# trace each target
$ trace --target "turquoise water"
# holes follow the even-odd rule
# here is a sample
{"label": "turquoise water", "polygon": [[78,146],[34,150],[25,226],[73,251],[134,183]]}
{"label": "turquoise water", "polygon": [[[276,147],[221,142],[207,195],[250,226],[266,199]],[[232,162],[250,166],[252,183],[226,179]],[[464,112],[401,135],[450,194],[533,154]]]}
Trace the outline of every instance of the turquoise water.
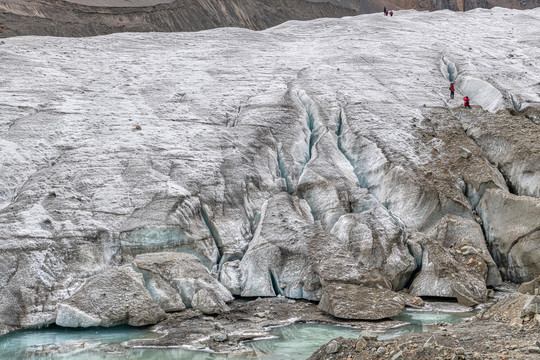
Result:
{"label": "turquoise water", "polygon": [[[122,326],[107,328],[70,329],[57,326],[40,329],[19,331],[0,337],[0,358],[21,359],[45,358],[105,359],[107,357],[101,357],[97,355],[93,357],[89,354],[79,354],[83,352],[95,350],[108,344],[116,344],[134,339],[146,338],[150,336],[157,336],[147,330],[128,326]],[[70,349],[69,354],[63,355],[56,354],[52,355],[47,353],[59,349]]]}
{"label": "turquoise water", "polygon": [[[275,360],[279,359],[288,360],[306,358],[322,345],[336,337],[358,337],[359,330],[350,328],[316,324],[297,324],[270,330],[269,333],[277,338],[252,342],[245,344],[256,352],[257,356],[222,356],[204,352],[178,349],[146,349],[124,350],[120,352],[106,352],[106,344],[117,344],[130,340],[143,338],[156,335],[147,330],[124,326],[111,328],[75,329],[70,329],[54,326],[38,330],[28,330],[15,332],[0,338],[0,358],[21,359],[72,359],[77,360],[122,359],[170,360],[175,359],[196,360],[239,359],[249,360],[256,359]],[[50,353],[57,349],[61,349],[64,354]]]}
{"label": "turquoise water", "polygon": [[351,328],[317,324],[297,324],[271,329],[270,334],[277,336],[277,339],[261,340],[252,342],[247,345],[256,351],[259,359],[272,360],[287,359],[294,360],[307,358],[322,345],[337,337],[352,338],[357,338],[359,334],[360,330]]}
{"label": "turquoise water", "polygon": [[407,322],[413,324],[434,324],[442,322],[451,323],[457,323],[462,321],[467,318],[475,315],[475,312],[450,312],[418,311],[404,311],[397,316],[392,319]]}
{"label": "turquoise water", "polygon": [[[305,359],[321,346],[336,337],[357,338],[361,330],[352,328],[318,324],[296,324],[272,329],[268,333],[275,338],[245,343],[248,347],[254,350],[256,356],[222,356],[199,351],[189,351],[178,349],[134,349],[115,352],[106,345],[117,344],[131,340],[160,336],[145,329],[124,326],[108,328],[71,329],[54,326],[45,329],[19,331],[0,337],[0,359],[44,359],[103,360],[122,359],[168,360],[176,359],[193,360],[237,359],[250,360],[256,359],[267,360],[288,360]],[[393,319],[410,323],[376,333],[380,340],[386,340],[414,332],[429,331],[436,323],[443,322],[456,323],[475,313],[459,313],[412,311],[405,311]],[[56,353],[59,349],[63,354]]]}

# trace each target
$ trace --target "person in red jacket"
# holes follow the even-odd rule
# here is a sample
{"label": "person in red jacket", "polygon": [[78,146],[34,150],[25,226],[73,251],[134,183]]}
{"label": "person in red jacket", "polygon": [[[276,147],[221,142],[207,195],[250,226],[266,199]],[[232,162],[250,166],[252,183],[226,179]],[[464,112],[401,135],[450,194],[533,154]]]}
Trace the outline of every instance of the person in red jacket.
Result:
{"label": "person in red jacket", "polygon": [[466,96],[462,99],[464,100],[464,105],[465,107],[469,107],[470,109],[470,98],[469,100],[468,96]]}
{"label": "person in red jacket", "polygon": [[449,88],[451,93],[450,96],[451,99],[454,99],[454,93],[455,91],[454,82],[452,82],[451,81],[450,86]]}

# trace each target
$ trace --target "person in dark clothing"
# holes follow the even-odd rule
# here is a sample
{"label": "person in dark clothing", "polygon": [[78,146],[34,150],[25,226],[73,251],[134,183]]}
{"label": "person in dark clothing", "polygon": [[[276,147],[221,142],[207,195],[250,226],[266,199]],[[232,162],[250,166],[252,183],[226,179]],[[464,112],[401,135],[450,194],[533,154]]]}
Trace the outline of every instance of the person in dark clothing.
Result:
{"label": "person in dark clothing", "polygon": [[451,82],[450,86],[449,88],[451,93],[450,94],[450,98],[453,99],[454,99],[454,93],[455,91],[454,82]]}
{"label": "person in dark clothing", "polygon": [[393,11],[391,9],[390,14],[391,18],[393,15]]}
{"label": "person in dark clothing", "polygon": [[466,96],[462,99],[464,100],[464,105],[465,107],[469,107],[470,109],[470,98],[469,100],[468,96]]}
{"label": "person in dark clothing", "polygon": [[384,11],[385,17],[387,15],[387,11],[386,7],[384,7]]}

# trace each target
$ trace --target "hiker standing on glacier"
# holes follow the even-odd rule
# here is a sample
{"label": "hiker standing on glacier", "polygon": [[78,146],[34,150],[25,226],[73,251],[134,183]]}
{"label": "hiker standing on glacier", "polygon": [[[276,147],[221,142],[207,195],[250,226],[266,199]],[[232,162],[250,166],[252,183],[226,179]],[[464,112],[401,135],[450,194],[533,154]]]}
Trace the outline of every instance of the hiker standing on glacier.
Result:
{"label": "hiker standing on glacier", "polygon": [[451,82],[450,85],[449,89],[450,91],[450,98],[453,99],[454,99],[454,93],[455,91],[454,82]]}

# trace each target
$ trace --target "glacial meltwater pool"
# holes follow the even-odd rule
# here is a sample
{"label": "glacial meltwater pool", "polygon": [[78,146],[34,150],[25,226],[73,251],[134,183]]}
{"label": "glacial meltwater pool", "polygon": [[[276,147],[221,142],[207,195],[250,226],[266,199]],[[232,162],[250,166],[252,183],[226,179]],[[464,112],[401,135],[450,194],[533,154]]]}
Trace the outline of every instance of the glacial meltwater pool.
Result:
{"label": "glacial meltwater pool", "polygon": [[[256,352],[256,356],[241,356],[235,357],[220,355],[199,351],[190,351],[179,349],[133,349],[118,351],[110,350],[106,345],[122,343],[131,340],[160,336],[147,330],[126,326],[106,328],[72,329],[53,326],[44,329],[19,331],[0,337],[0,358],[13,360],[18,359],[46,359],[103,360],[122,359],[170,360],[174,359],[193,360],[239,359],[248,360],[260,359],[265,360],[294,360],[307,358],[322,345],[336,337],[357,338],[361,329],[310,323],[305,323],[270,329],[268,334],[275,338],[250,342],[245,344]],[[455,323],[475,314],[472,312],[405,311],[393,319],[409,323],[381,331],[374,331],[382,341],[414,332],[422,332],[433,328],[434,324],[442,322]]]}

